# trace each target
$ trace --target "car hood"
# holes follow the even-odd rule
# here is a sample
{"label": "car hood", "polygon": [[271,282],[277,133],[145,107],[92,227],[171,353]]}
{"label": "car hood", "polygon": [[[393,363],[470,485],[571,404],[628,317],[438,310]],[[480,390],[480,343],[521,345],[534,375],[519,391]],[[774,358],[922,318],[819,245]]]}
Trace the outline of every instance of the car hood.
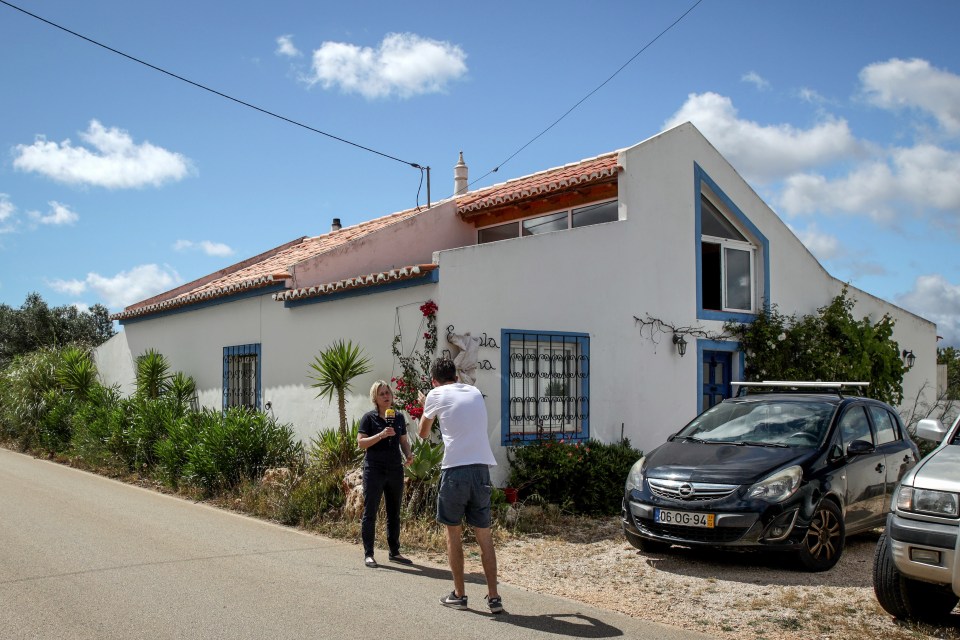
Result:
{"label": "car hood", "polygon": [[645,476],[654,478],[725,484],[751,484],[760,480],[778,469],[811,457],[811,449],[779,448],[739,445],[699,443],[690,441],[674,441],[665,443],[648,454],[645,464]]}
{"label": "car hood", "polygon": [[946,445],[933,452],[918,465],[914,471],[913,486],[919,488],[955,492],[960,492],[960,445]]}

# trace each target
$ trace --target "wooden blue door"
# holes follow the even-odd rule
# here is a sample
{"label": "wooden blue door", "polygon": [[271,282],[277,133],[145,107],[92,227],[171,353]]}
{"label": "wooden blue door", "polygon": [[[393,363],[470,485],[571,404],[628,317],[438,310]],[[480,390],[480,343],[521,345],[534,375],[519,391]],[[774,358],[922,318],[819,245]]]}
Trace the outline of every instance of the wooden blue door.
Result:
{"label": "wooden blue door", "polygon": [[720,351],[704,351],[702,364],[703,370],[703,383],[701,412],[719,403],[724,399],[731,396],[731,387],[730,383],[731,373],[731,353]]}

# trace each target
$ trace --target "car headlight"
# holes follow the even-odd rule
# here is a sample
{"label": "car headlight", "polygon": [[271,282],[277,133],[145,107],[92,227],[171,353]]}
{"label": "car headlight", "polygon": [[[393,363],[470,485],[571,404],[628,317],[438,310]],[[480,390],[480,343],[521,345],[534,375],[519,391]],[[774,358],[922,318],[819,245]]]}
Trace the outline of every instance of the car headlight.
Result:
{"label": "car headlight", "polygon": [[759,499],[774,503],[783,501],[792,495],[799,487],[802,477],[802,470],[800,466],[792,466],[776,472],[752,486],[749,491],[747,497],[753,499]]}
{"label": "car headlight", "polygon": [[632,489],[638,489],[642,488],[644,472],[645,457],[641,457],[631,468],[628,474],[625,487],[625,493],[629,493]]}
{"label": "car headlight", "polygon": [[897,509],[901,510],[928,514],[956,518],[960,513],[960,502],[956,493],[916,488],[908,486],[901,486],[897,496]]}

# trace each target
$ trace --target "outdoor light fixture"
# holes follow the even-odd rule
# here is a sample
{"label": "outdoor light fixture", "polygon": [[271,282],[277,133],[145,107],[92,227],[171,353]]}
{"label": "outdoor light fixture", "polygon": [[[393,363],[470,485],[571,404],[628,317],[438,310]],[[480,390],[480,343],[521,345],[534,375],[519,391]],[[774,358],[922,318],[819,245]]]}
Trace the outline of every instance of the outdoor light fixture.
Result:
{"label": "outdoor light fixture", "polygon": [[916,358],[912,350],[903,349],[901,354],[904,361],[905,367],[906,369],[910,369],[914,366]]}
{"label": "outdoor light fixture", "polygon": [[683,336],[678,334],[674,334],[672,339],[673,343],[677,346],[677,351],[682,358],[686,352],[687,342]]}

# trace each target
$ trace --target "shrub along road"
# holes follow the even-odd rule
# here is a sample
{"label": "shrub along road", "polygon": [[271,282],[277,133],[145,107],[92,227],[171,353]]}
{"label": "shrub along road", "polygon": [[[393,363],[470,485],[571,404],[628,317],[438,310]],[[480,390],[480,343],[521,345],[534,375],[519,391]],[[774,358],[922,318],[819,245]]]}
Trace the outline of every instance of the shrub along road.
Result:
{"label": "shrub along road", "polygon": [[384,562],[377,571],[363,567],[360,548],[154,492],[0,448],[0,633],[4,639],[69,638],[105,640],[136,637],[157,639],[176,638],[285,639],[312,637],[343,638],[490,639],[505,640],[568,637],[674,640],[710,637],[628,617],[571,601],[501,585],[507,613],[494,617],[486,611],[482,578],[468,575],[469,612],[443,609],[436,600],[451,588],[446,567],[420,562],[409,568]]}

